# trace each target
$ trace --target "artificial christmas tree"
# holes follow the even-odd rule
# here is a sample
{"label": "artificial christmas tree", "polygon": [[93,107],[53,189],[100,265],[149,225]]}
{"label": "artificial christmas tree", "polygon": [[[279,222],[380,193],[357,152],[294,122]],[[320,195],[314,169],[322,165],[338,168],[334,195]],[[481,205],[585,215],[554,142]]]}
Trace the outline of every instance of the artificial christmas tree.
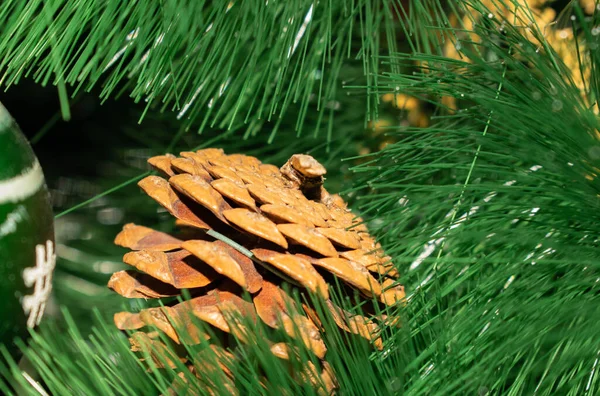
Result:
{"label": "artificial christmas tree", "polygon": [[[118,300],[127,304],[121,311],[139,312],[141,299],[122,300],[104,287],[111,273],[122,270],[121,253],[111,243],[124,221],[153,226],[156,230],[171,232],[169,214],[129,187],[146,176],[145,159],[151,155],[215,146],[280,165],[294,152],[310,153],[328,167],[327,189],[348,192],[348,204],[363,217],[402,275],[408,301],[386,315],[403,320],[401,327],[381,326],[384,317],[368,311],[363,299],[332,299],[346,311],[368,317],[381,328],[383,349],[372,348],[364,338],[338,330],[336,324],[321,319],[336,312],[326,308],[315,316],[296,299],[304,287],[290,286],[255,263],[256,273],[294,298],[297,310],[318,328],[340,393],[434,395],[463,394],[598,394],[599,243],[597,226],[599,149],[598,144],[598,31],[597,2],[475,1],[233,2],[21,1],[8,0],[0,13],[2,85],[22,98],[22,111],[40,122],[36,150],[41,159],[65,157],[62,168],[46,168],[56,197],[62,247],[54,294],[66,315],[45,321],[24,351],[48,394],[205,394],[214,386],[216,394],[256,393],[313,394],[315,389],[301,379],[320,378],[324,368],[317,343],[303,345],[302,334],[292,339],[285,331],[303,318],[282,320],[280,332],[265,325],[255,338],[253,323],[262,324],[255,301],[257,278],[218,262],[223,275],[207,264],[205,279],[176,271],[174,280],[211,282],[203,288],[179,289],[147,274],[129,273],[119,286],[140,297],[153,296],[143,307],[167,306],[132,315],[132,320],[161,323],[151,316],[178,318],[180,293],[189,302],[216,288],[223,299],[203,298],[200,313],[211,315],[210,304],[226,300],[215,321],[229,313],[257,312],[242,331],[231,325],[229,334],[192,316],[189,322],[169,321],[162,332],[140,327],[130,340],[103,316],[112,316]],[[169,256],[190,239],[212,243],[211,234],[229,247],[240,240],[212,211],[199,219],[214,227],[203,238],[196,227],[181,227]],[[0,363],[0,393],[9,394],[15,381],[29,394],[41,393],[10,361]],[[27,87],[37,83],[59,102],[65,120],[71,112],[73,122],[41,127],[61,118],[34,110],[43,100]],[[280,209],[257,204],[251,192],[222,179],[220,188],[267,215]],[[87,100],[99,96],[105,106],[93,111]],[[137,229],[147,234],[141,246],[153,240],[152,230]],[[187,207],[194,206],[184,194],[174,192]],[[132,115],[132,120],[112,110],[115,106]],[[82,140],[67,137],[66,125]],[[190,253],[182,262],[202,261]],[[94,120],[77,123],[92,111]],[[323,280],[340,280],[322,271]],[[199,331],[211,330],[209,340]],[[339,293],[328,285],[330,297]],[[348,287],[340,294],[353,297]],[[230,222],[222,208],[216,211]]]}
{"label": "artificial christmas tree", "polygon": [[52,278],[55,262],[52,208],[41,167],[30,146],[13,119],[4,107],[0,103],[0,299],[2,303],[0,311],[0,343],[4,344],[12,354],[16,355],[13,338],[27,336],[27,328],[33,328],[39,324],[44,313],[46,302],[50,295]]}
{"label": "artificial christmas tree", "polygon": [[[179,296],[182,289],[189,289],[192,299],[181,303],[172,303],[164,307],[145,309],[138,313],[120,312],[115,317],[116,326],[124,330],[136,330],[148,326],[160,329],[176,343],[181,343],[178,329],[185,329],[197,344],[210,337],[195,326],[188,316],[193,316],[243,341],[249,337],[242,323],[232,324],[229,316],[237,314],[254,321],[260,319],[267,325],[298,339],[321,360],[325,360],[327,350],[319,331],[319,317],[308,302],[300,307],[281,285],[287,283],[320,297],[340,328],[368,339],[379,349],[382,345],[377,322],[390,320],[384,315],[377,315],[365,308],[364,315],[351,314],[330,301],[328,279],[336,277],[348,286],[349,293],[376,299],[383,306],[393,306],[404,299],[403,287],[398,284],[398,274],[389,258],[381,254],[381,248],[369,234],[361,219],[351,213],[340,196],[328,193],[323,184],[324,167],[309,155],[294,155],[281,169],[245,155],[226,155],[219,149],[207,149],[194,152],[184,152],[181,159],[168,155],[151,158],[148,162],[169,178],[150,176],[139,182],[140,187],[168,211],[185,232],[177,237],[129,223],[117,237],[115,243],[133,250],[124,256],[124,262],[140,271],[119,271],[112,276],[108,286],[127,298],[155,298]],[[138,333],[130,340],[136,349],[160,342],[143,333]],[[273,342],[270,350],[277,356],[287,360],[290,350],[285,344]],[[322,379],[328,392],[334,388],[333,378],[323,361]],[[307,378],[314,380],[315,367],[309,365]]]}

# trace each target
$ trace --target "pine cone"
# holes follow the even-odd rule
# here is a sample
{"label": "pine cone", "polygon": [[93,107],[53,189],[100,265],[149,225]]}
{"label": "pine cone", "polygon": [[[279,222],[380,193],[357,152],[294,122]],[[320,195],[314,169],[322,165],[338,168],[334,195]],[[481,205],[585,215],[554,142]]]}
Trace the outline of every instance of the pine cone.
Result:
{"label": "pine cone", "polygon": [[[280,169],[272,165],[263,164],[256,158],[239,154],[225,155],[221,149],[206,149],[195,152],[183,152],[180,159],[170,155],[152,157],[148,162],[167,177],[149,176],[139,182],[139,186],[173,216],[183,232],[178,237],[129,223],[116,238],[115,243],[132,250],[124,256],[124,261],[138,271],[119,271],[111,277],[108,286],[124,297],[153,299],[181,295],[181,289],[189,289],[192,299],[162,308],[149,308],[137,313],[122,312],[115,315],[115,323],[121,330],[136,330],[148,326],[159,329],[176,343],[181,342],[177,329],[181,329],[197,343],[211,338],[190,321],[189,314],[244,342],[249,337],[244,326],[231,324],[231,314],[239,314],[252,320],[261,320],[271,328],[279,329],[300,341],[323,362],[322,371],[311,365],[300,377],[318,386],[317,371],[331,394],[335,380],[325,360],[326,348],[320,333],[320,320],[314,309],[307,305],[298,306],[281,286],[285,282],[322,297],[340,329],[368,339],[378,348],[383,347],[376,322],[382,318],[350,314],[329,300],[329,279],[336,277],[365,297],[373,297],[389,307],[404,299],[403,287],[397,284],[398,274],[389,258],[382,254],[380,245],[371,237],[361,219],[352,214],[341,197],[327,192],[323,185],[324,167],[309,155],[295,155]],[[134,349],[161,342],[151,333],[137,332],[131,340]],[[272,343],[271,352],[280,359],[288,359],[291,349],[283,343]],[[154,359],[169,364],[178,358],[168,355],[166,359]],[[223,349],[218,353],[229,361],[234,357]],[[245,291],[252,297],[251,302],[243,298]]]}

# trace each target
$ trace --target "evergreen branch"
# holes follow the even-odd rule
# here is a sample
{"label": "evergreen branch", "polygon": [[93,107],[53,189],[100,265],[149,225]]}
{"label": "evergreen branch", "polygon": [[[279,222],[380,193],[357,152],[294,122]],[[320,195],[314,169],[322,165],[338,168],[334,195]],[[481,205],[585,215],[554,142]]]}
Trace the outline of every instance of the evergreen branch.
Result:
{"label": "evergreen branch", "polygon": [[[106,323],[97,311],[92,337],[83,337],[69,312],[63,311],[69,333],[58,337],[60,330],[55,323],[46,324],[39,333],[33,333],[30,346],[18,343],[51,394],[77,393],[130,395],[178,392],[191,392],[207,394],[206,384],[212,384],[212,389],[219,394],[229,394],[223,373],[213,369],[224,363],[232,373],[240,394],[253,393],[268,383],[269,389],[289,390],[296,394],[321,395],[316,387],[299,380],[299,374],[306,371],[308,362],[318,364],[318,359],[307,352],[302,341],[270,328],[260,321],[255,322],[243,317],[228,318],[230,326],[243,326],[248,339],[231,350],[234,354],[234,360],[225,361],[203,340],[199,343],[187,343],[193,339],[188,329],[176,326],[182,344],[175,348],[163,333],[158,340],[171,347],[168,351],[153,347],[141,348],[137,354],[131,351],[127,339],[111,324]],[[395,353],[389,354],[384,361],[371,359],[371,347],[362,338],[339,332],[334,320],[322,302],[310,299],[322,319],[325,339],[329,347],[328,360],[335,370],[338,384],[343,389],[351,389],[360,394],[384,394],[399,390],[398,376],[404,361]],[[7,384],[20,384],[25,394],[36,394],[36,387],[29,383],[30,375],[19,371],[11,358],[6,355],[6,363],[0,362],[0,388],[8,395],[13,393]],[[291,353],[285,365],[271,353],[268,338],[277,337],[290,346]],[[218,338],[207,324],[192,316],[191,320],[199,331],[211,335],[211,344],[218,345]],[[341,298],[341,291],[332,287],[333,297],[339,305],[351,310],[350,303]],[[178,363],[175,350],[188,356],[189,366]]]}
{"label": "evergreen branch", "polygon": [[[593,394],[600,385],[596,367],[600,345],[593,337],[598,308],[600,258],[597,251],[598,172],[597,131],[600,124],[592,106],[596,94],[589,87],[594,83],[578,84],[573,77],[578,70],[586,70],[590,60],[598,56],[588,48],[597,46],[597,38],[584,32],[579,36],[588,38],[577,54],[566,54],[581,61],[575,68],[567,66],[543,32],[535,30],[535,24],[512,25],[498,10],[513,7],[512,3],[497,2],[495,11],[478,2],[470,2],[472,29],[450,33],[442,26],[440,33],[461,38],[460,60],[426,53],[396,54],[388,60],[399,65],[414,63],[424,66],[419,72],[384,74],[380,91],[399,92],[424,98],[445,108],[440,97],[452,97],[458,105],[456,111],[440,112],[431,128],[389,131],[398,140],[353,169],[362,178],[355,184],[362,210],[376,217],[370,228],[375,227],[412,289],[408,295],[410,342],[403,351],[414,356],[406,370],[406,394]],[[477,168],[471,165],[477,155]],[[592,83],[598,77],[590,73]]]}
{"label": "evergreen branch", "polygon": [[0,12],[0,73],[0,82],[10,87],[27,76],[44,85],[51,83],[59,87],[63,117],[68,117],[66,84],[72,86],[72,96],[100,85],[103,100],[126,90],[136,102],[145,101],[150,108],[175,112],[187,129],[199,124],[201,132],[208,126],[228,129],[240,122],[282,119],[294,103],[301,103],[302,110],[297,116],[296,129],[300,134],[309,103],[315,103],[319,114],[329,113],[341,85],[340,76],[341,66],[351,64],[353,56],[361,60],[364,76],[370,84],[379,67],[374,57],[380,52],[381,41],[373,39],[372,33],[384,26],[392,49],[396,38],[392,10],[398,9],[395,0],[385,0],[382,5],[363,0],[355,2],[315,2],[311,0],[214,2],[194,1],[143,2],[114,0],[103,2],[89,0],[74,2],[61,0],[24,2],[17,0],[8,0]]}

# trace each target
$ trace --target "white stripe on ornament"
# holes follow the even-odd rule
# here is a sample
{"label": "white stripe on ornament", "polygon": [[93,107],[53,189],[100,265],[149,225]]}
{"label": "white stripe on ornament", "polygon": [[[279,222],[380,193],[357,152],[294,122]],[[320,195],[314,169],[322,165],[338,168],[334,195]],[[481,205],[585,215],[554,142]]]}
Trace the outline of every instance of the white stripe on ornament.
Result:
{"label": "white stripe on ornament", "polygon": [[[1,128],[5,127],[10,125],[12,121],[12,117],[11,116],[4,106],[0,102],[0,128]],[[2,130],[0,129],[0,133],[2,133]]]}
{"label": "white stripe on ornament", "polygon": [[6,180],[0,180],[0,204],[9,203],[14,203],[19,202],[35,194],[42,186],[44,182],[44,176],[39,162],[36,160],[33,166],[17,176]]}

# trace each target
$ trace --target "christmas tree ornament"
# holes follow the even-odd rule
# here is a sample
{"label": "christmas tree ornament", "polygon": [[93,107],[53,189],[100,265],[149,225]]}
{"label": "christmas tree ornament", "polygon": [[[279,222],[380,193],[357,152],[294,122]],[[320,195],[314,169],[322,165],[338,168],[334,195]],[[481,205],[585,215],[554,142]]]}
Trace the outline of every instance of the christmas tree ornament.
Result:
{"label": "christmas tree ornament", "polygon": [[[323,186],[326,169],[309,155],[294,155],[279,169],[246,155],[227,155],[220,149],[207,149],[194,152],[183,152],[180,158],[170,155],[151,158],[148,162],[164,176],[147,176],[138,185],[173,216],[182,232],[171,235],[133,224],[126,225],[114,242],[131,250],[124,257],[124,262],[135,269],[113,273],[108,286],[124,297],[152,299],[179,296],[182,289],[188,289],[192,299],[182,302],[166,302],[164,307],[144,309],[137,313],[121,312],[115,315],[115,323],[121,330],[138,330],[130,340],[134,350],[155,346],[148,353],[156,364],[176,367],[175,361],[185,362],[187,358],[170,351],[155,334],[158,329],[176,343],[182,343],[182,328],[194,344],[211,338],[190,320],[190,315],[223,333],[233,334],[242,344],[249,339],[248,329],[239,320],[232,322],[236,315],[252,322],[261,321],[269,327],[296,339],[321,361],[320,365],[309,364],[297,375],[298,381],[308,381],[325,394],[333,393],[336,378],[327,362],[327,348],[321,336],[321,321],[313,306],[298,303],[287,293],[291,286],[301,293],[309,293],[322,299],[339,329],[367,339],[377,348],[382,348],[379,325],[385,316],[366,312],[351,314],[334,303],[330,296],[332,282],[338,280],[352,296],[372,299],[383,307],[395,305],[404,300],[404,289],[398,282],[398,272],[368,231],[361,219],[352,214],[341,197],[328,192]],[[274,340],[270,342],[272,354],[283,360],[288,360],[293,347]],[[224,357],[218,364],[227,375],[233,355],[220,349],[216,355]],[[235,389],[230,374],[227,389]],[[210,390],[214,384],[203,384]]]}
{"label": "christmas tree ornament", "polygon": [[53,218],[50,197],[45,185],[43,172],[37,159],[26,139],[6,109],[0,103],[0,301],[2,301],[0,312],[0,340],[15,357],[18,353],[13,343],[14,337],[26,337],[29,329],[37,326],[41,321],[52,286],[52,276],[55,264]]}

